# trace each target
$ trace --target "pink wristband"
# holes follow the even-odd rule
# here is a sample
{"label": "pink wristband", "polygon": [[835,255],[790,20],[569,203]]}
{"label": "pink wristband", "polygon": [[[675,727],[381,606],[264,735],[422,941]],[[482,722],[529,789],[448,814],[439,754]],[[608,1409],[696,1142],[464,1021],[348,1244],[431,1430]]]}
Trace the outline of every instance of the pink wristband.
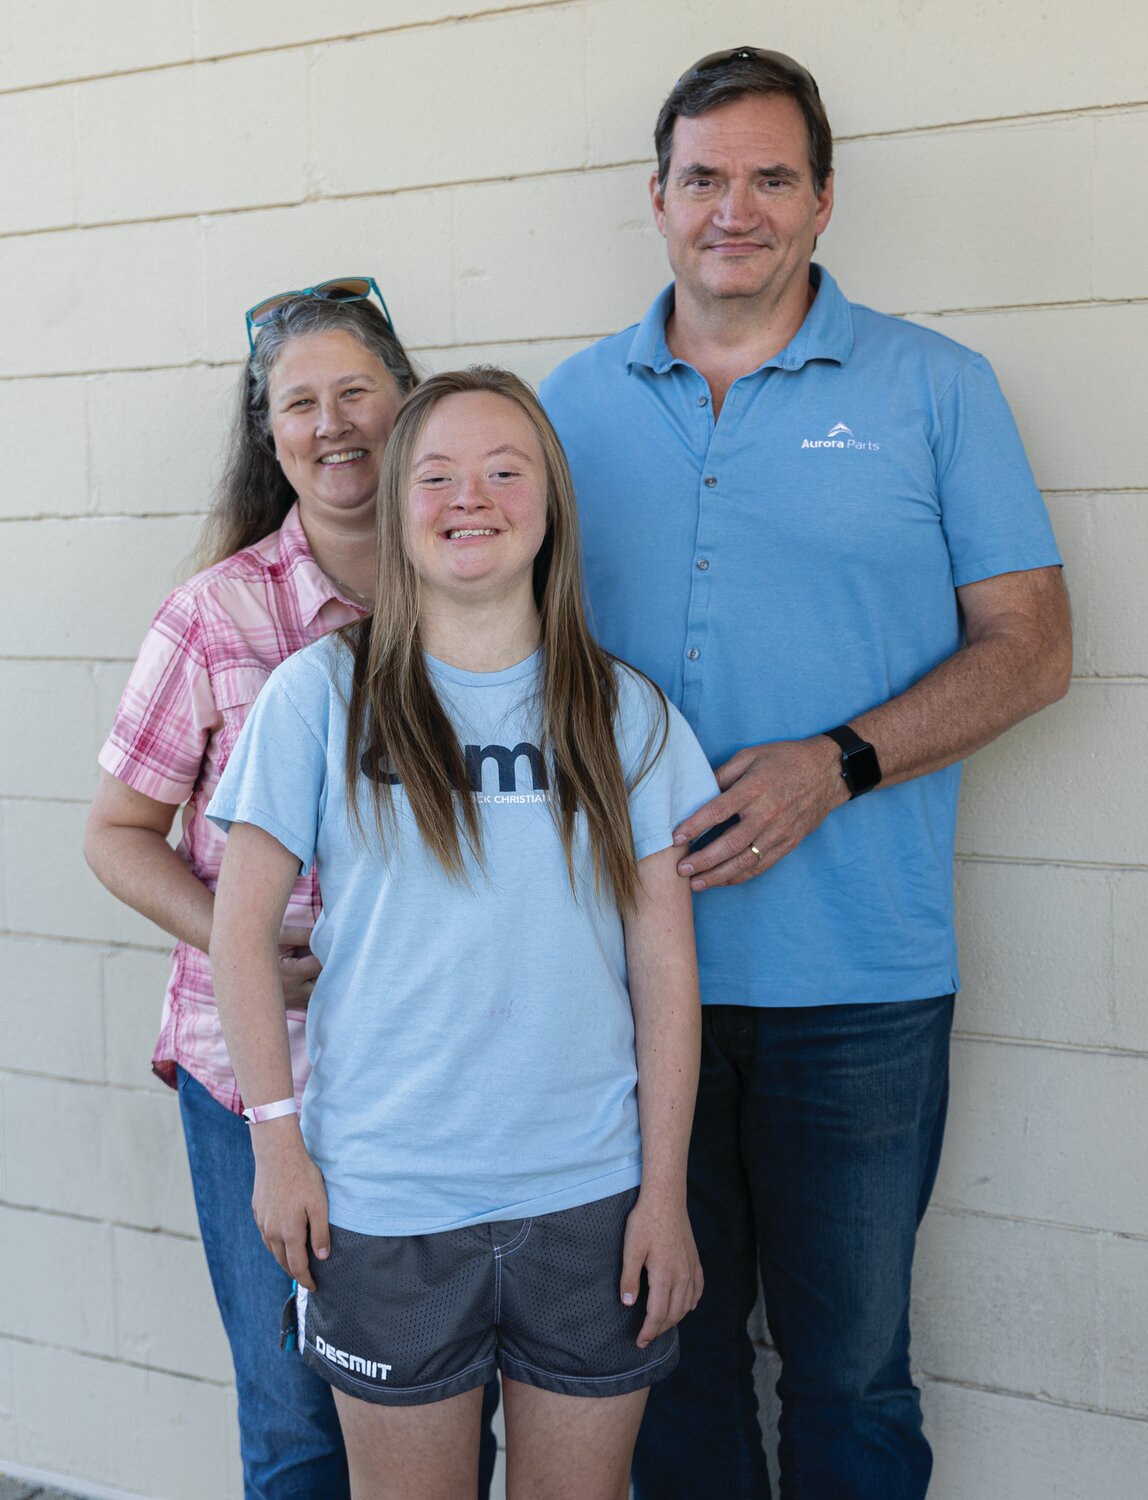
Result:
{"label": "pink wristband", "polygon": [[243,1109],[243,1117],[249,1125],[260,1123],[293,1114],[297,1114],[297,1107],[293,1097],[262,1105]]}

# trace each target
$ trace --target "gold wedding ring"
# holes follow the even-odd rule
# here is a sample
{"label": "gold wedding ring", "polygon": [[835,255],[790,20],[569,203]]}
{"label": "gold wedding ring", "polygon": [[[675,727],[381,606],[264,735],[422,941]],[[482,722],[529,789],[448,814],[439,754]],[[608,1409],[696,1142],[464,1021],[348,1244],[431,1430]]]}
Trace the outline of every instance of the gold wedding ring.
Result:
{"label": "gold wedding ring", "polygon": [[749,847],[750,852],[752,852],[756,858],[760,859],[762,856],[762,852],[756,845],[751,843]]}

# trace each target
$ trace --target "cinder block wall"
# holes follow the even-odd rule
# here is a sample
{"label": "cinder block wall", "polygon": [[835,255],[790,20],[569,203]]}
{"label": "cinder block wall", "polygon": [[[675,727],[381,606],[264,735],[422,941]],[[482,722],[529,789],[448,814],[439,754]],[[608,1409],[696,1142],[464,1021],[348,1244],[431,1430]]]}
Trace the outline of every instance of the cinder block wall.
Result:
{"label": "cinder block wall", "polygon": [[10,6],[0,40],[0,454],[0,692],[7,709],[0,744],[0,1471],[67,1476],[87,1493],[195,1500],[239,1497],[228,1364],[201,1262],[173,1098],[147,1072],[165,972],[163,936],[105,896],[83,867],[79,839],[98,746],[151,611],[182,571],[216,472],[227,404],[244,343],[242,310],[262,295],[336,274],[374,272],[425,369],[493,357],[537,380],[574,347],[635,320],[667,275],[645,200],[653,116],[673,77],[702,52],[750,40],[796,53],[818,74],[839,139],[838,213],[820,253],[853,297],[926,322],[988,353],[1010,395],[1067,556],[1079,638],[1076,681],[1068,700],[977,758],[968,776],[958,872],[965,972],[950,1140],[919,1263],[915,1350],[937,1453],[936,1500],[1131,1500],[1141,1493],[1148,1440],[1148,1189],[1144,1144],[1148,1063],[1148,806],[1141,763],[1148,734],[1148,450],[1144,442],[1148,204],[1141,185],[1148,144],[1148,13],[1134,0],[910,0],[843,7],[825,0],[470,0],[465,18],[447,0],[107,1]]}

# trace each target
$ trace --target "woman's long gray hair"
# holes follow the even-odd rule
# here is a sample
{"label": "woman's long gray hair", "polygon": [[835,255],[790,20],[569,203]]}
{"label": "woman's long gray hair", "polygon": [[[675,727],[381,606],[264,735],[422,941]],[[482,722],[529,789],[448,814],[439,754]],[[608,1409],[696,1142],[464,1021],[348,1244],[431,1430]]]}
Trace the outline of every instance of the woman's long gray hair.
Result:
{"label": "woman's long gray hair", "polygon": [[292,340],[314,334],[337,331],[347,332],[386,367],[401,392],[408,394],[419,382],[407,353],[381,311],[370,301],[338,302],[312,297],[301,297],[285,304],[280,312],[258,331],[253,349],[243,369],[231,428],[225,469],[204,529],[200,545],[199,566],[210,566],[267,536],[281,525],[296,497],[276,458],[271,433],[269,387],[270,375],[285,346]]}

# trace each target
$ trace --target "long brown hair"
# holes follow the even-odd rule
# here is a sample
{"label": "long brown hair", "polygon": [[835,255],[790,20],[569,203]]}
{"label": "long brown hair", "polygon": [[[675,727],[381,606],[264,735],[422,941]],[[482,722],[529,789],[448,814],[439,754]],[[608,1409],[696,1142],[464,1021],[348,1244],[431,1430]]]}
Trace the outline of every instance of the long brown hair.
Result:
{"label": "long brown hair", "polygon": [[[533,568],[534,595],[540,614],[542,682],[539,700],[543,752],[553,773],[551,806],[563,845],[571,888],[575,885],[574,844],[577,813],[585,816],[597,892],[608,886],[622,912],[633,907],[640,883],[630,827],[627,787],[614,734],[618,705],[615,659],[592,639],[583,610],[577,517],[573,487],[562,446],[534,392],[514,374],[491,366],[435,375],[415,391],[401,410],[388,444],[380,480],[376,608],[372,616],[342,632],[354,658],[345,767],[351,816],[364,833],[358,788],[361,766],[369,767],[375,827],[383,841],[395,831],[395,811],[389,784],[401,780],[423,841],[453,878],[465,877],[464,843],[479,860],[483,854],[478,799],[465,793],[469,783],[459,740],[432,684],[419,637],[419,577],[409,557],[406,535],[411,477],[417,445],[431,411],[445,396],[489,392],[515,403],[529,419],[545,459],[548,528]],[[631,785],[647,773],[665,743],[669,723],[664,697],[654,688],[660,708]]]}
{"label": "long brown hair", "polygon": [[406,352],[381,310],[369,301],[337,302],[314,297],[301,297],[285,304],[272,321],[262,326],[241,374],[230,432],[225,470],[205,524],[198,552],[198,567],[208,567],[263,539],[281,526],[296,497],[276,457],[271,432],[269,389],[270,375],[284,347],[294,339],[317,333],[345,330],[386,367],[401,392],[408,393],[419,381]]}

